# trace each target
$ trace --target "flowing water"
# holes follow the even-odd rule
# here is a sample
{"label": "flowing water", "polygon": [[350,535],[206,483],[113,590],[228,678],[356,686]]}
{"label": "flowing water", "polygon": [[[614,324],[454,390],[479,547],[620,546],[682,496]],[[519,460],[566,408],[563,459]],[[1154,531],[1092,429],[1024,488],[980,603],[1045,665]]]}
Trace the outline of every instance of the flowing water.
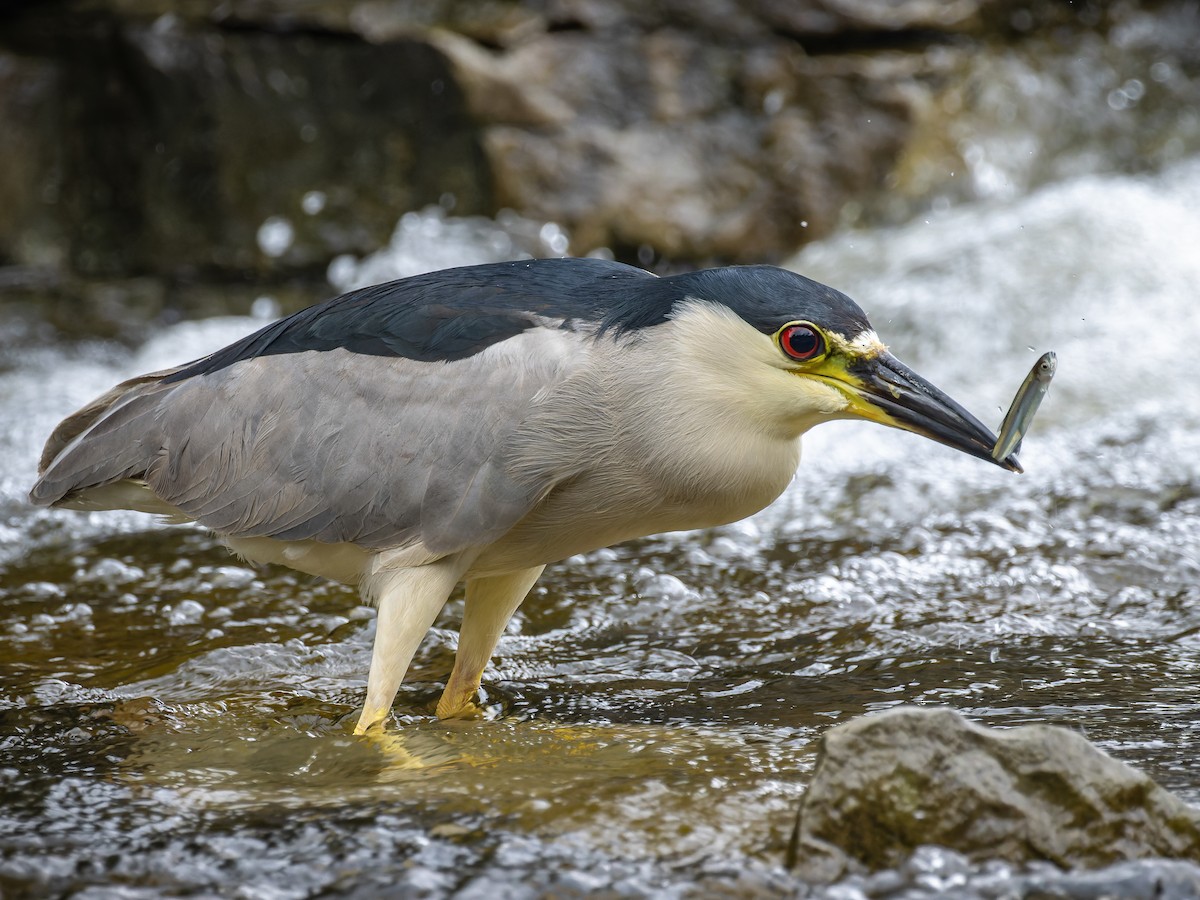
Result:
{"label": "flowing water", "polygon": [[[1051,722],[1077,730],[1190,801],[1200,802],[1200,401],[1194,362],[1200,339],[1200,161],[1184,161],[1155,176],[1064,180],[1023,198],[955,208],[887,231],[854,233],[808,248],[793,265],[856,296],[896,353],[995,427],[1026,370],[1044,349],[1058,351],[1059,373],[1021,454],[1027,473],[1019,477],[913,436],[867,424],[826,424],[805,438],[805,462],[786,496],[754,519],[710,532],[664,535],[552,566],[511,625],[486,676],[488,720],[438,724],[429,713],[451,664],[460,600],[452,601],[417,657],[388,738],[351,738],[369,659],[374,617],[351,590],[275,569],[248,569],[199,528],[160,527],[138,514],[46,512],[24,504],[41,441],[59,418],[121,378],[204,353],[261,324],[249,317],[173,325],[133,352],[112,344],[58,344],[10,324],[0,363],[0,894],[7,896],[153,897],[186,894],[270,898],[374,896],[785,896],[809,891],[782,867],[784,848],[821,733],[834,723],[902,703],[946,704],[987,725]],[[1056,876],[928,852],[886,881],[854,881],[813,896],[1016,896],[1025,879]],[[1163,863],[1099,874],[1102,884],[1172,875]],[[409,220],[436,241],[444,222]]]}

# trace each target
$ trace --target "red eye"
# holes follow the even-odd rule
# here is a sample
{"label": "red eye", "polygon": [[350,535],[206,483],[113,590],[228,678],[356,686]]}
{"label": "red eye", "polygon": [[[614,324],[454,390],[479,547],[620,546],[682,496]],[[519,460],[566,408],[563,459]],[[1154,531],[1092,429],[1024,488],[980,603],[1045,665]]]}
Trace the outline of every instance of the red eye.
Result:
{"label": "red eye", "polygon": [[785,327],[779,334],[779,342],[782,349],[788,356],[796,360],[803,361],[814,359],[822,354],[824,350],[824,342],[819,332],[812,326],[805,324],[796,324]]}

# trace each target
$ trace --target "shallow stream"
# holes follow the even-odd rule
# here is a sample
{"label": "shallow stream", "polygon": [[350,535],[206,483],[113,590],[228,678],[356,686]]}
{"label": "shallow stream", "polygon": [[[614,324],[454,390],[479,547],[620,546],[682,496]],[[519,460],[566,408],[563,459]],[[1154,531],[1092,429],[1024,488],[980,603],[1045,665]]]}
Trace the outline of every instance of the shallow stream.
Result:
{"label": "shallow stream", "polygon": [[[807,248],[793,266],[858,298],[895,353],[994,426],[1031,363],[1046,349],[1058,351],[1059,373],[1021,455],[1027,473],[1018,477],[910,435],[865,424],[824,425],[805,438],[804,463],[786,496],[754,519],[723,529],[643,540],[553,566],[518,615],[485,678],[490,720],[440,724],[429,715],[451,662],[460,601],[453,601],[420,651],[388,739],[350,737],[368,666],[374,617],[351,590],[277,570],[252,571],[198,528],[162,527],[139,515],[34,511],[24,501],[42,441],[58,419],[121,378],[205,353],[261,324],[247,317],[166,327],[140,349],[7,335],[0,370],[0,895],[8,896],[297,898],[323,895],[517,897],[551,894],[786,896],[809,891],[781,866],[786,840],[824,728],[899,703],[946,704],[987,725],[1051,722],[1077,730],[1194,803],[1200,801],[1200,391],[1194,363],[1200,340],[1200,160],[1148,177],[1093,177],[1056,183],[1026,197],[957,207],[888,231],[854,233]],[[926,853],[889,882],[853,882],[813,896],[1013,896],[1029,873]]]}

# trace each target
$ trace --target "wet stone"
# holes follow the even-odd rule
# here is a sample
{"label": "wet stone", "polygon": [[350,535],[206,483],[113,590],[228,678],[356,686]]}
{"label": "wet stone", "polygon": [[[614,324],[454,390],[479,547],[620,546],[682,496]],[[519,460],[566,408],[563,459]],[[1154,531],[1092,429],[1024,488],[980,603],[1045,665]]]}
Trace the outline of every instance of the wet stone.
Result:
{"label": "wet stone", "polygon": [[1104,753],[1075,732],[1047,724],[997,730],[974,725],[953,710],[900,707],[882,714],[857,718],[829,730],[822,738],[819,763],[799,812],[790,858],[804,879],[831,882],[844,876],[904,866],[925,882],[948,888],[965,876],[967,861],[1004,860],[1016,863],[1044,860],[1065,868],[1093,868],[1127,860],[1160,857],[1200,861],[1200,810],[1192,808],[1138,771]]}

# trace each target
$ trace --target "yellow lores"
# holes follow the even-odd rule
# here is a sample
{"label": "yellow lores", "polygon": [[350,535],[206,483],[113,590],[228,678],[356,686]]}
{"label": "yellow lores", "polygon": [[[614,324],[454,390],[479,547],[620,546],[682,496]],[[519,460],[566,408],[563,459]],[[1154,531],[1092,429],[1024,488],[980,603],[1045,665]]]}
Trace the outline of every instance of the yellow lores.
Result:
{"label": "yellow lores", "polygon": [[[891,355],[873,331],[863,331],[852,340],[807,321],[795,321],[785,325],[773,336],[776,343],[796,364],[792,371],[795,375],[812,379],[837,389],[848,403],[838,418],[858,418],[916,433],[980,457],[991,454],[992,445],[986,444],[965,425],[974,419],[953,400]],[[995,457],[996,461],[1015,471],[1022,471],[1011,450],[1003,457]]]}

